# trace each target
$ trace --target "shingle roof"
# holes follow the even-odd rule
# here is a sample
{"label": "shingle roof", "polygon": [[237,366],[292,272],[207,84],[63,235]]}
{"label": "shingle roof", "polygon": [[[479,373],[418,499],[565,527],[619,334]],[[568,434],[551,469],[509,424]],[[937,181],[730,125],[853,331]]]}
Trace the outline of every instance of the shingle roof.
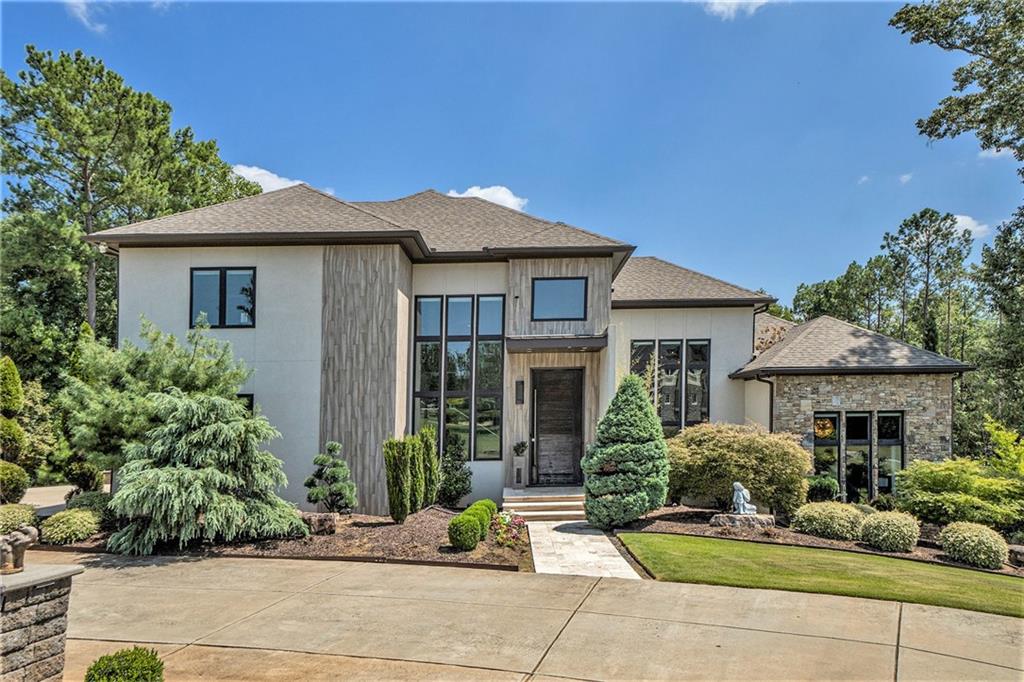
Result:
{"label": "shingle roof", "polygon": [[746,289],[654,257],[633,257],[628,260],[613,283],[612,306],[616,308],[643,307],[680,307],[684,306],[753,305],[773,302],[775,297]]}
{"label": "shingle roof", "polygon": [[777,374],[904,373],[956,373],[972,369],[970,365],[828,316],[822,316],[791,328],[782,340],[766,350],[742,368],[730,375],[734,378],[747,378]]}

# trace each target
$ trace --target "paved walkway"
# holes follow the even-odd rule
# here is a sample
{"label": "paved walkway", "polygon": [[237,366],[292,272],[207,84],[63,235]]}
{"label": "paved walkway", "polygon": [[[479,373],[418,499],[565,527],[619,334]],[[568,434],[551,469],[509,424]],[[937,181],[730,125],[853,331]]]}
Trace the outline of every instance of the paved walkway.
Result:
{"label": "paved walkway", "polygon": [[511,573],[468,569],[335,562],[246,559],[134,559],[34,551],[29,562],[83,563],[87,572],[75,578],[70,609],[67,679],[80,680],[88,663],[102,653],[139,641],[157,647],[165,662],[167,680],[487,679],[504,680],[582,679],[861,680],[966,679],[1021,680],[1024,676],[1024,620],[941,608],[833,596],[606,578]]}
{"label": "paved walkway", "polygon": [[528,526],[535,568],[538,573],[632,579],[640,579],[640,577],[614,546],[606,534],[584,522],[529,522]]}

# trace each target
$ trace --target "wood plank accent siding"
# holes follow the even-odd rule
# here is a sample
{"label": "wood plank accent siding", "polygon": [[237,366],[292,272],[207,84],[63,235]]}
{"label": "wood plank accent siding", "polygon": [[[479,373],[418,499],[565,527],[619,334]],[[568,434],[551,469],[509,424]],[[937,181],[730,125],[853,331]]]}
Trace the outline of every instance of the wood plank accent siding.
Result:
{"label": "wood plank accent siding", "polygon": [[[374,245],[370,246],[326,246],[324,252],[322,314],[322,347],[320,433],[321,448],[329,440],[338,441],[358,489],[360,513],[387,514],[387,495],[381,447],[386,438],[401,434],[405,427],[409,305],[411,286],[411,264],[398,245]],[[315,453],[309,453],[310,463]]]}
{"label": "wood plank accent siding", "polygon": [[[604,334],[609,324],[613,264],[611,256],[590,258],[511,259],[509,266],[509,324],[508,335],[557,335],[574,334],[585,335]],[[538,277],[587,277],[587,319],[580,321],[531,321],[532,280]]]}

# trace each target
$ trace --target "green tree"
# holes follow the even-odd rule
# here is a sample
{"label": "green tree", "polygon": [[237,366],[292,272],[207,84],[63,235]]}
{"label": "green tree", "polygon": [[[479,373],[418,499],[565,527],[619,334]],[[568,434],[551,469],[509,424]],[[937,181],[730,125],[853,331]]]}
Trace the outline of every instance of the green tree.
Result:
{"label": "green tree", "polygon": [[16,419],[24,407],[24,392],[20,376],[17,367],[9,356],[3,356],[0,360],[0,456],[2,460],[22,465],[24,453],[27,447],[26,436],[23,429]]}
{"label": "green tree", "polygon": [[585,476],[585,508],[587,520],[597,528],[608,529],[628,523],[665,504],[668,486],[668,467],[665,442],[660,424],[640,378],[629,374],[622,381],[604,416],[598,424],[595,441],[581,462]]}
{"label": "green tree", "polygon": [[1024,162],[1024,3],[1014,0],[929,0],[925,2],[904,5],[890,20],[890,24],[909,36],[912,43],[926,43],[967,56],[970,60],[953,71],[953,93],[943,99],[928,117],[917,121],[918,132],[932,139],[952,138],[966,132],[975,132],[982,149],[996,151],[1007,149],[1012,151],[1018,161]]}
{"label": "green tree", "polygon": [[420,440],[424,463],[424,507],[434,504],[437,500],[441,479],[441,472],[437,446],[438,439],[436,428],[429,424],[421,428],[417,436]]}
{"label": "green tree", "polygon": [[39,467],[52,459],[58,446],[58,436],[53,420],[53,410],[46,392],[38,381],[24,382],[24,406],[16,419],[25,435],[24,446],[17,463],[35,479]]}
{"label": "green tree", "polygon": [[195,541],[226,542],[306,535],[307,530],[293,506],[276,495],[276,489],[287,484],[280,461],[260,445],[280,436],[263,415],[252,415],[235,398],[198,394],[191,396],[174,387],[167,392],[148,396],[155,408],[155,426],[146,433],[143,440],[128,447],[127,460],[120,472],[120,485],[109,505],[119,517],[129,519],[126,526],[109,537],[108,548],[122,554],[150,554],[158,544],[172,543],[181,548]]}
{"label": "green tree", "polygon": [[320,453],[313,459],[314,471],[305,481],[304,486],[308,489],[307,502],[320,505],[329,512],[337,513],[351,510],[358,505],[356,484],[352,481],[348,465],[341,457],[341,444],[330,440],[326,445],[326,453]]}
{"label": "green tree", "polygon": [[446,434],[445,448],[441,457],[440,484],[437,497],[438,503],[445,507],[452,508],[457,507],[464,496],[469,494],[472,488],[472,472],[466,460],[466,448],[465,439],[459,434],[454,431],[448,430]]}
{"label": "green tree", "polygon": [[395,523],[402,524],[410,513],[411,489],[410,453],[403,439],[389,438],[383,443],[383,455],[388,496],[389,514]]}

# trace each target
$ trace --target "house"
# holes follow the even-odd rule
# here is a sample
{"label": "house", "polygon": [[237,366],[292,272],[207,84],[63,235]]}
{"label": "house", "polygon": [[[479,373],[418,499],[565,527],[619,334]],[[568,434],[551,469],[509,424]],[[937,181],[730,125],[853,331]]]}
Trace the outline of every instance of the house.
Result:
{"label": "house", "polygon": [[[182,336],[201,314],[255,372],[243,391],[283,434],[272,446],[288,477],[287,498],[304,505],[302,482],[326,440],[339,440],[357,483],[363,512],[387,512],[381,442],[431,423],[439,426],[443,446],[464,448],[473,474],[473,498],[499,498],[506,487],[576,485],[581,482],[580,460],[620,379],[629,372],[652,375],[658,415],[668,433],[705,421],[753,422],[801,433],[826,469],[858,491],[888,490],[892,472],[910,458],[949,454],[951,378],[968,367],[825,317],[784,331],[783,339],[755,357],[755,329],[773,298],[655,258],[633,256],[634,246],[559,222],[550,222],[476,198],[453,198],[430,190],[392,201],[348,202],[299,184],[282,190],[94,233],[90,238],[119,258],[119,338],[135,339],[143,315],[162,329]],[[513,446],[528,443],[527,457],[517,465]]]}

